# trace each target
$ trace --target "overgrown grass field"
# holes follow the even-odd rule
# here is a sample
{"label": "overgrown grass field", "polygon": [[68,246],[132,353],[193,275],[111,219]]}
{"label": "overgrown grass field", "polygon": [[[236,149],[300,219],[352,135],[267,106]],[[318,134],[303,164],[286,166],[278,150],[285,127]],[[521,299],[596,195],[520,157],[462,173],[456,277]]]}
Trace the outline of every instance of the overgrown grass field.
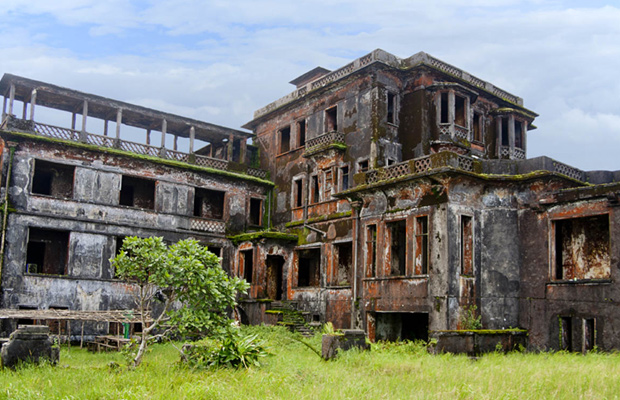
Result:
{"label": "overgrown grass field", "polygon": [[[587,355],[559,353],[523,354],[489,354],[474,360],[466,356],[446,355],[435,356],[426,354],[423,346],[411,343],[374,345],[371,352],[350,351],[329,362],[322,360],[283,328],[249,327],[243,329],[248,333],[258,333],[264,340],[272,355],[261,360],[263,364],[260,368],[240,369],[193,370],[179,364],[179,353],[171,343],[153,345],[139,368],[132,370],[126,369],[123,355],[119,353],[92,354],[83,349],[62,347],[59,366],[23,367],[17,370],[0,369],[0,399],[320,399],[620,399],[620,354],[591,353]],[[316,335],[309,343],[320,349],[320,336]]]}

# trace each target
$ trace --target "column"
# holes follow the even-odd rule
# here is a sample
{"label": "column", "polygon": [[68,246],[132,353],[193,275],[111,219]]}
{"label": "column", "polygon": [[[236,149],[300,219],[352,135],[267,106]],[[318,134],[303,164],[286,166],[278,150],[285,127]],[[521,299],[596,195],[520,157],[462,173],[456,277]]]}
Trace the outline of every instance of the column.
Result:
{"label": "column", "polygon": [[119,141],[120,139],[120,134],[122,119],[122,109],[118,109],[117,111],[116,126],[116,140]]}
{"label": "column", "polygon": [[9,109],[8,114],[13,115],[13,109],[15,94],[15,85],[13,84],[10,85],[9,98]]}
{"label": "column", "polygon": [[190,127],[189,136],[189,154],[193,154],[194,150],[195,131],[195,127],[193,126]]}
{"label": "column", "polygon": [[37,97],[37,90],[35,89],[33,89],[31,93],[31,99],[30,103],[31,103],[30,111],[30,115],[29,119],[30,121],[34,121],[34,115]]}
{"label": "column", "polygon": [[512,159],[514,154],[515,144],[515,119],[513,114],[509,115],[508,126],[508,132],[509,150],[510,158]]}

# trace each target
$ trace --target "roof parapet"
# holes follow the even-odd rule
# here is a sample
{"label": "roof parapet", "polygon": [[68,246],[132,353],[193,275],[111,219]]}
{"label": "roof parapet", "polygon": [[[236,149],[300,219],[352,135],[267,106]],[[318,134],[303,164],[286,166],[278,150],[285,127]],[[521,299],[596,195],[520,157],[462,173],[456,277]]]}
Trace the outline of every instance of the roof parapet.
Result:
{"label": "roof parapet", "polygon": [[[351,74],[373,63],[378,62],[400,69],[409,69],[421,65],[426,65],[465,81],[494,95],[519,106],[523,107],[523,99],[497,87],[496,86],[432,56],[424,52],[419,52],[405,59],[400,58],[381,49],[377,49],[336,70],[316,78],[299,87],[293,92],[281,98],[254,112],[254,119],[258,119],[280,107],[306,95],[310,92],[328,85],[333,82]],[[249,129],[250,123],[243,125]]]}

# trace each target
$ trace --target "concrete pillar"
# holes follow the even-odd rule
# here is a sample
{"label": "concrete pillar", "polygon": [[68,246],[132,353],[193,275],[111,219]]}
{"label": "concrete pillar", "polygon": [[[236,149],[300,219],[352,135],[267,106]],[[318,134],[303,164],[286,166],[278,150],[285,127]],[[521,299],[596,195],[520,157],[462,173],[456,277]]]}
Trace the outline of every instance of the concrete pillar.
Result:
{"label": "concrete pillar", "polygon": [[233,146],[234,136],[231,134],[229,137],[228,143],[227,160],[230,161],[232,160],[233,150]]}
{"label": "concrete pillar", "polygon": [[88,111],[88,103],[85,99],[83,103],[82,114],[82,124],[81,131],[85,133],[86,131],[86,127]]}
{"label": "concrete pillar", "polygon": [[194,150],[195,131],[195,127],[193,126],[190,127],[189,136],[189,154],[193,154]]}
{"label": "concrete pillar", "polygon": [[249,160],[246,160],[247,148],[247,139],[242,139],[244,138],[238,140],[240,140],[240,160],[238,160],[242,163],[247,163],[249,166]]}
{"label": "concrete pillar", "polygon": [[167,129],[167,122],[164,118],[162,122],[161,137],[161,146],[160,146],[163,150],[165,147],[165,140]]}
{"label": "concrete pillar", "polygon": [[37,90],[35,89],[33,89],[31,94],[31,98],[30,103],[31,104],[30,109],[30,115],[29,119],[30,121],[34,121],[34,116],[36,103],[37,97]]}
{"label": "concrete pillar", "polygon": [[508,124],[508,130],[509,135],[508,137],[509,141],[510,155],[510,159],[513,156],[515,147],[515,120],[514,115],[510,115],[509,117]]}
{"label": "concrete pillar", "polygon": [[9,96],[9,109],[8,113],[11,115],[13,115],[13,110],[15,94],[15,85],[13,84],[10,85]]}
{"label": "concrete pillar", "polygon": [[122,109],[118,109],[117,113],[116,124],[116,139],[119,140],[120,140],[120,133],[122,121]]}
{"label": "concrete pillar", "polygon": [[104,128],[103,132],[104,136],[108,136],[108,121],[106,116],[106,119],[104,121]]}
{"label": "concrete pillar", "polygon": [[151,129],[149,129],[151,128],[147,129],[146,134],[146,144],[149,145],[150,145],[151,133]]}
{"label": "concrete pillar", "polygon": [[454,137],[455,131],[455,94],[454,90],[450,90],[449,92],[448,101],[448,121],[450,125],[450,135]]}
{"label": "concrete pillar", "polygon": [[176,151],[177,151],[178,147],[178,137],[179,136],[175,135],[173,137],[173,150]]}

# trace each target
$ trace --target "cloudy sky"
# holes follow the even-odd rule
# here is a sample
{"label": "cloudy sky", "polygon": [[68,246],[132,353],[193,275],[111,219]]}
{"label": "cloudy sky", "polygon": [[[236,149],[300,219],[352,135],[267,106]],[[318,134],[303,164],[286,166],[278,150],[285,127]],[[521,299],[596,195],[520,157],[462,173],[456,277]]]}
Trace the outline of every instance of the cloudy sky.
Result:
{"label": "cloudy sky", "polygon": [[540,114],[528,138],[528,157],[546,155],[583,169],[620,169],[620,6],[620,1],[500,0],[395,0],[387,1],[365,0],[296,1],[274,0],[0,0],[0,73],[6,72],[235,128],[252,119],[253,111],[293,91],[289,81],[318,65],[333,70],[379,47],[402,58],[422,50],[523,98],[526,107]]}

